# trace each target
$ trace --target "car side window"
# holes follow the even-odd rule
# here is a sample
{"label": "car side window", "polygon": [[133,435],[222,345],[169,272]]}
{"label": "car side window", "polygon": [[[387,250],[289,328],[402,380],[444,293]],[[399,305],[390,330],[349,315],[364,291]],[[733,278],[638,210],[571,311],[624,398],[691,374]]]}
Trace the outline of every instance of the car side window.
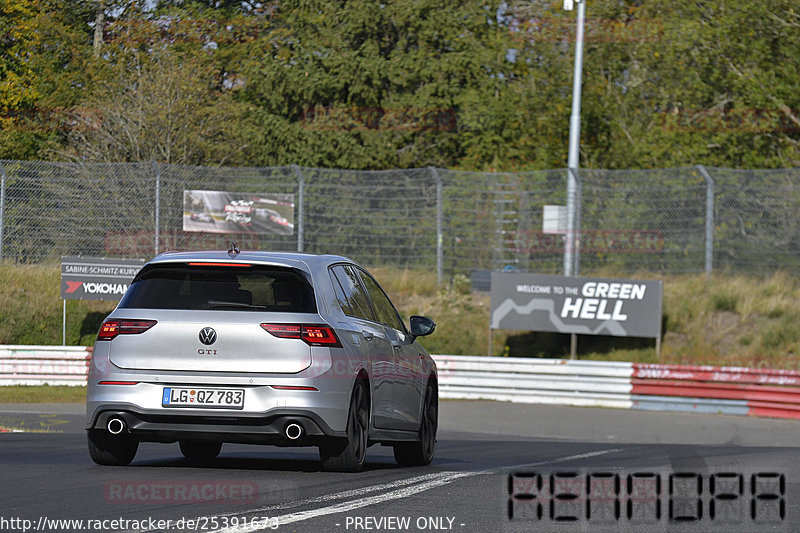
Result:
{"label": "car side window", "polygon": [[400,320],[396,310],[386,295],[374,279],[367,273],[359,269],[361,278],[366,288],[372,302],[379,322],[387,326],[403,332],[405,331],[404,325]]}
{"label": "car side window", "polygon": [[[372,312],[370,308],[368,299],[356,275],[349,266],[341,265],[337,265],[331,268],[332,278],[332,282],[342,309],[347,315],[368,320],[374,320]],[[336,287],[337,283],[339,285],[340,293]]]}
{"label": "car side window", "polygon": [[331,278],[331,282],[337,299],[342,310],[345,314],[350,316],[354,316],[354,312],[353,308],[350,304],[345,295],[341,285],[333,271],[333,268],[329,272]]}

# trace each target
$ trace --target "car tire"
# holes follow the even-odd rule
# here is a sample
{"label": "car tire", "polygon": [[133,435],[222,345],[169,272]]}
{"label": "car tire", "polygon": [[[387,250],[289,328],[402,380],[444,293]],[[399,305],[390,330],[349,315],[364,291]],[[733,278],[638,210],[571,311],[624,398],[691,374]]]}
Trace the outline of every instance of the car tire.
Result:
{"label": "car tire", "polygon": [[88,448],[91,457],[94,462],[100,465],[117,466],[124,466],[129,464],[135,457],[138,447],[139,442],[127,435],[113,435],[101,430],[88,430],[87,435]]}
{"label": "car tire", "polygon": [[180,440],[179,444],[181,452],[186,458],[198,460],[210,460],[215,458],[219,455],[222,446],[222,442],[206,441]]}
{"label": "car tire", "polygon": [[429,382],[427,386],[420,425],[418,441],[397,443],[393,445],[395,459],[401,466],[421,466],[430,464],[434,456],[438,423],[438,391],[435,383]]}
{"label": "car tire", "polygon": [[347,437],[343,439],[336,439],[320,444],[319,451],[323,470],[327,471],[348,472],[358,472],[363,468],[368,442],[369,414],[369,403],[365,381],[358,378],[352,393],[348,415],[347,430]]}

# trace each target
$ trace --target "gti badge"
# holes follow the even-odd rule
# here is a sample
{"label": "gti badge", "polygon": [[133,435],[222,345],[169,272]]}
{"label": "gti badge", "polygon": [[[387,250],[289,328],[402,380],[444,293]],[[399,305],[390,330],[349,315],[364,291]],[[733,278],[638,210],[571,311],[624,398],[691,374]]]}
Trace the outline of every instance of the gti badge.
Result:
{"label": "gti badge", "polygon": [[199,334],[199,338],[200,342],[206,345],[213,345],[217,338],[217,333],[212,327],[206,327],[201,330]]}

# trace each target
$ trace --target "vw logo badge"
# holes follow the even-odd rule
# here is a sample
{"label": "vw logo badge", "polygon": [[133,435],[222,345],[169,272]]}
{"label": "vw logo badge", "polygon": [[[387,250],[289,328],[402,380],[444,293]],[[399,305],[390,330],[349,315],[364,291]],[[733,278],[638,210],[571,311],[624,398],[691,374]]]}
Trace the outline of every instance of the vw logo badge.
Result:
{"label": "vw logo badge", "polygon": [[217,333],[212,327],[206,327],[201,330],[199,334],[199,341],[205,345],[212,345],[216,341],[217,337]]}

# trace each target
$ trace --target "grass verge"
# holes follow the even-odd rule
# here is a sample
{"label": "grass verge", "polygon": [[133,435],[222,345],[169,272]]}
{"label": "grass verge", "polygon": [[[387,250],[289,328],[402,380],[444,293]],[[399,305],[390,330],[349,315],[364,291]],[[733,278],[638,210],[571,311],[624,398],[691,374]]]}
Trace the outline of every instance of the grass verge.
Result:
{"label": "grass verge", "polygon": [[86,386],[53,386],[43,385],[41,386],[0,386],[0,403],[84,403],[86,398]]}

